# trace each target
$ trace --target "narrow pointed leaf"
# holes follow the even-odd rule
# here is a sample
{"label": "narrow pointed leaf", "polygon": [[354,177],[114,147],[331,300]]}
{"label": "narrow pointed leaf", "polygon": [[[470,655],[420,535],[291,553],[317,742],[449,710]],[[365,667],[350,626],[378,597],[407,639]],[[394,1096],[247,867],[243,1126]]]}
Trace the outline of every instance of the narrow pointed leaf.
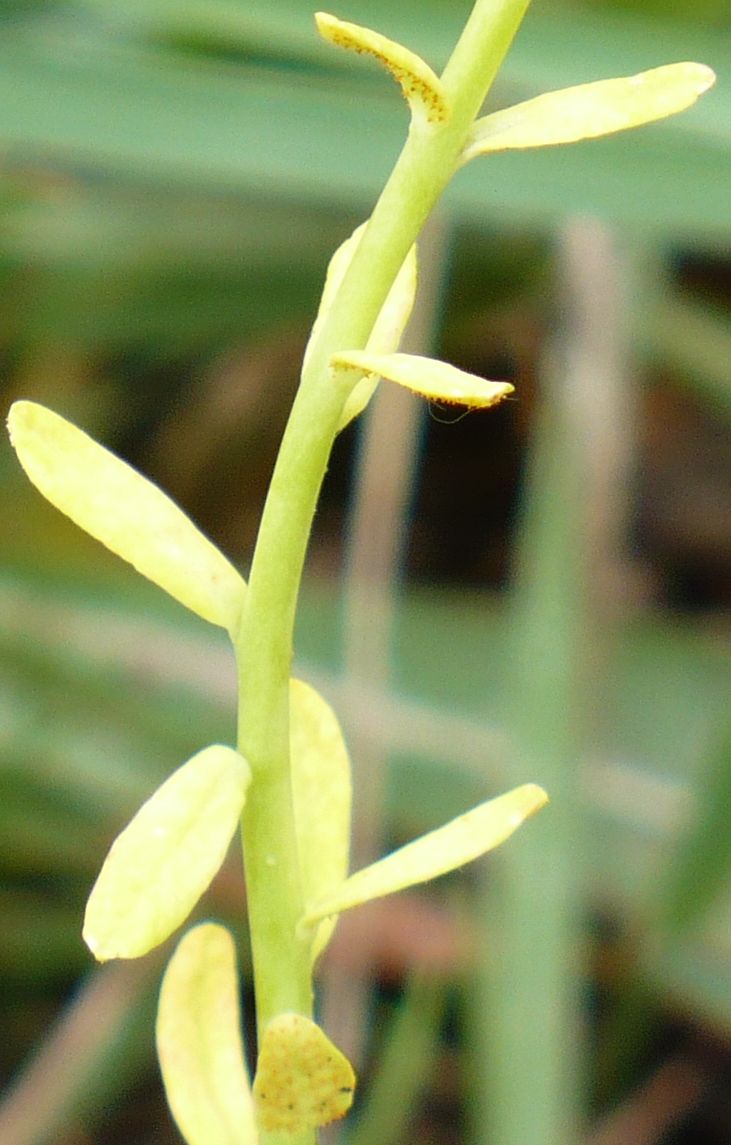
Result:
{"label": "narrow pointed leaf", "polygon": [[240,1031],[239,990],[234,943],[227,929],[212,923],[204,923],[190,930],[180,942],[166,969],[161,988],[156,1027],[157,1051],[168,1103],[178,1127],[188,1145],[257,1145],[258,1135]]}
{"label": "narrow pointed leaf", "polygon": [[308,924],[366,902],[426,881],[455,869],[491,850],[506,839],[531,815],[547,802],[547,794],[537,785],[527,784],[484,803],[351,876],[333,893],[322,898],[309,912],[304,921]]}
{"label": "narrow pointed leaf", "polygon": [[243,757],[227,746],[215,745],[202,750],[172,774],[148,800],[112,845],[87,903],[83,937],[97,960],[139,957],[166,940],[187,917],[221,865],[238,824],[250,778],[250,769]]}
{"label": "narrow pointed leaf", "polygon": [[390,72],[401,88],[404,96],[409,104],[414,120],[419,123],[437,124],[445,121],[449,114],[446,96],[440,79],[423,59],[405,47],[370,29],[340,20],[324,12],[317,12],[315,16],[318,29],[323,38],[337,45],[353,50],[358,53],[371,55]]}
{"label": "narrow pointed leaf", "polygon": [[438,360],[411,354],[400,353],[380,354],[363,351],[348,350],[339,352],[331,357],[330,366],[334,379],[350,380],[352,374],[363,374],[369,377],[380,377],[401,385],[431,400],[463,405],[473,409],[484,409],[497,404],[515,389],[510,383],[488,381]]}
{"label": "narrow pointed leaf", "polygon": [[[350,760],[338,721],[330,705],[310,686],[294,678],[290,684],[291,748],[292,782],[300,872],[306,902],[314,902],[341,884],[347,875],[349,851],[351,800]],[[313,959],[325,948],[334,927],[334,921],[327,919],[320,924],[313,942]]]}
{"label": "narrow pointed leaf", "polygon": [[685,62],[663,66],[631,76],[595,82],[547,93],[476,120],[462,154],[463,163],[488,152],[563,144],[613,133],[661,119],[686,109],[716,81],[711,68],[697,63]]}
{"label": "narrow pointed leaf", "polygon": [[55,506],[96,539],[205,620],[233,631],[237,625],[246,584],[233,566],[166,494],[150,481],[55,412],[32,402],[20,401],[13,404],[8,419],[11,441],[31,482]]}
{"label": "narrow pointed leaf", "polygon": [[274,1018],[264,1030],[253,1091],[259,1125],[268,1132],[296,1133],[308,1129],[320,1127],[344,1116],[352,1103],[355,1084],[354,1072],[347,1059],[328,1038],[317,1024],[297,1013],[283,1013]]}

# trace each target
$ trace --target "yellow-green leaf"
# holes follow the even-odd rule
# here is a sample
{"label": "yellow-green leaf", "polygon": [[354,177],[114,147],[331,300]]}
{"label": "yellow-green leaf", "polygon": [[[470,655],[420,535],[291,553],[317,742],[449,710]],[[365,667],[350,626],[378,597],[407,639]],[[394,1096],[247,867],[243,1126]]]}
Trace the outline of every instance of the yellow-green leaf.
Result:
{"label": "yellow-green leaf", "polygon": [[330,366],[334,379],[351,380],[353,374],[386,379],[401,385],[431,400],[459,404],[475,409],[483,409],[497,404],[513,391],[514,387],[509,383],[488,381],[438,360],[416,355],[400,353],[380,354],[363,351],[348,350],[336,353],[330,357]]}
{"label": "yellow-green leaf", "polygon": [[257,1145],[258,1135],[240,1031],[239,990],[234,943],[227,929],[212,923],[204,923],[190,930],[180,942],[166,969],[161,988],[156,1025],[157,1051],[168,1103],[178,1127],[188,1145]]}
{"label": "yellow-green leaf", "polygon": [[214,745],[201,751],[173,773],[149,799],[113,843],[88,900],[82,936],[97,960],[139,957],[165,940],[182,924],[219,869],[238,824],[250,778],[250,768],[242,756],[228,746]]}
{"label": "yellow-green leaf", "polygon": [[[417,253],[414,245],[409,252],[393,284],[372,331],[367,344],[369,350],[375,353],[389,353],[396,350],[412,310],[417,284]],[[367,224],[362,224],[339,247],[330,260],[317,317],[308,344],[304,360],[306,365],[314,339],[317,337],[354,255]],[[378,384],[378,377],[370,376],[361,379],[346,400],[338,427],[339,432],[367,406]]]}
{"label": "yellow-green leaf", "polygon": [[353,1068],[345,1057],[314,1022],[298,1013],[283,1013],[274,1018],[267,1026],[262,1039],[253,1090],[258,1123],[266,1131],[292,1133],[325,1125],[344,1116],[352,1104],[355,1082]]}
{"label": "yellow-green leaf", "polygon": [[562,144],[609,134],[664,118],[687,108],[716,81],[713,71],[705,65],[689,62],[663,66],[631,76],[595,82],[547,93],[479,119],[475,122],[462,154],[462,163],[487,152]]}
{"label": "yellow-green leaf", "polygon": [[414,244],[406,257],[375,323],[367,343],[367,349],[371,352],[380,354],[393,352],[398,348],[403,332],[412,310],[417,288],[417,249]]}
{"label": "yellow-green leaf", "polygon": [[329,312],[343,279],[368,223],[362,223],[340,244],[331,257],[329,261],[316,319],[305,351],[304,362],[307,363],[313,341],[321,326],[324,318]]}
{"label": "yellow-green leaf", "polygon": [[482,804],[349,877],[338,889],[323,898],[310,909],[304,920],[306,925],[366,902],[426,881],[455,869],[491,850],[510,836],[525,820],[547,802],[547,795],[538,785],[527,784]]}
{"label": "yellow-green leaf", "polygon": [[235,568],[163,491],[61,416],[31,401],[14,402],[8,420],[11,441],[31,482],[55,506],[86,531],[191,610],[208,621],[234,631],[237,625],[246,584]]}
{"label": "yellow-green leaf", "polygon": [[319,12],[314,15],[318,29],[323,38],[339,46],[353,50],[358,53],[371,55],[391,73],[399,85],[410,107],[413,119],[417,123],[437,124],[445,121],[449,114],[447,99],[440,79],[421,57],[394,41],[370,29],[340,20],[330,14]]}
{"label": "yellow-green leaf", "polygon": [[[341,884],[347,875],[349,851],[351,800],[350,760],[337,718],[330,705],[312,687],[294,678],[290,684],[291,752],[292,782],[300,873],[306,902],[314,902]],[[334,927],[334,920],[324,920],[319,926],[313,942],[313,959],[325,948]]]}
{"label": "yellow-green leaf", "polygon": [[[396,278],[367,342],[367,351],[378,354],[391,353],[397,349],[412,309],[417,287],[417,262],[416,247],[412,246]],[[376,390],[379,380],[378,375],[368,375],[358,381],[345,403],[338,428],[339,432],[365,409]]]}

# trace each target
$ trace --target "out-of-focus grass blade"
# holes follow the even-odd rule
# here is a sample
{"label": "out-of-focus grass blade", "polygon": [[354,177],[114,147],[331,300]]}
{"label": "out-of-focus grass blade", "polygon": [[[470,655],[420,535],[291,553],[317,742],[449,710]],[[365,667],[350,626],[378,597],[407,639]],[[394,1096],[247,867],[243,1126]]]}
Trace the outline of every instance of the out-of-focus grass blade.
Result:
{"label": "out-of-focus grass blade", "polygon": [[673,292],[665,283],[662,289],[633,315],[633,321],[641,346],[651,358],[680,372],[714,408],[728,417],[731,412],[731,380],[729,374],[729,363],[731,359],[731,317],[721,307]]}
{"label": "out-of-focus grass blade", "polygon": [[[0,121],[0,144],[62,163],[91,157],[104,170],[241,192],[269,191],[275,183],[320,203],[371,203],[403,138],[400,106],[358,89],[361,98],[353,99],[353,79],[324,79],[315,72],[296,81],[244,64],[235,71],[197,66],[166,51],[106,45],[102,36],[89,46],[74,37],[72,27],[53,44],[10,36],[0,48],[0,105],[8,111]],[[529,158],[533,178],[523,175],[522,156],[504,156],[492,163],[488,182],[478,165],[465,170],[447,197],[462,218],[553,221],[571,211],[599,213],[658,232],[703,236],[729,234],[727,202],[729,100],[719,87],[710,110],[695,114],[679,129],[664,127],[637,140],[615,142]],[[522,35],[508,61],[505,82],[512,76],[524,87],[554,88],[572,80],[590,58],[608,75],[678,57],[675,35],[653,29],[652,52],[631,50],[619,34],[609,39],[616,52],[606,60],[602,21],[594,21],[582,39],[581,21],[552,12],[551,19],[526,20],[527,43]],[[436,4],[431,9],[441,42],[425,53],[432,61],[446,54],[458,35],[458,15],[447,19]],[[713,39],[696,36],[682,48],[720,70],[724,61]],[[421,10],[418,20],[405,16],[402,40],[415,45],[434,34]],[[306,34],[303,7],[293,6],[297,27],[295,40]],[[266,12],[247,12],[248,17],[266,29]]]}
{"label": "out-of-focus grass blade", "polygon": [[[556,347],[535,426],[516,556],[517,573],[511,601],[506,678],[506,718],[511,740],[508,762],[515,776],[526,773],[545,786],[551,797],[551,815],[538,816],[531,831],[519,832],[511,845],[497,853],[485,895],[484,952],[477,986],[485,993],[471,1020],[485,1078],[476,1088],[473,1128],[476,1143],[491,1138],[503,1145],[571,1145],[578,1141],[582,1089],[579,1014],[579,905],[584,888],[583,843],[579,827],[578,768],[587,665],[584,650],[588,622],[584,573],[586,534],[583,525],[588,466],[572,403],[573,392],[559,371],[570,356],[565,344],[562,356]],[[571,385],[587,384],[587,379],[572,372]]]}
{"label": "out-of-focus grass blade", "polygon": [[408,1126],[425,1083],[437,1049],[440,1022],[446,1002],[446,986],[444,982],[415,973],[407,981],[403,996],[387,1029],[376,1060],[375,1073],[371,1076],[365,1104],[352,1130],[347,1136],[347,1145],[396,1145],[405,1140]]}
{"label": "out-of-focus grass blade", "polygon": [[729,810],[731,806],[731,723],[729,723],[708,758],[695,786],[695,813],[689,827],[678,839],[667,874],[665,889],[660,901],[660,924],[672,934],[684,933],[701,920],[721,890],[728,886],[731,875],[731,830],[729,826]]}
{"label": "out-of-focus grass blade", "polygon": [[134,1088],[151,1064],[152,1050],[148,1031],[155,1017],[151,981],[158,974],[155,958],[134,964],[121,964],[97,969],[86,976],[41,1041],[0,1099],[0,1139],[4,1145],[52,1145],[68,1136],[73,1124],[98,1125],[103,1135],[109,1129],[109,1106],[115,1104],[119,1094]]}

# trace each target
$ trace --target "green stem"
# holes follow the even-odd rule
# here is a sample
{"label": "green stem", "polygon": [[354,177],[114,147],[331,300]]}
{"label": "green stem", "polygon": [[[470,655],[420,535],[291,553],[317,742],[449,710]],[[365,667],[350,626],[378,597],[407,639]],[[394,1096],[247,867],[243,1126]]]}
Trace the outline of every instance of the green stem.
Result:
{"label": "green stem", "polygon": [[423,131],[411,131],[310,354],[284,436],[265,505],[251,569],[249,588],[236,645],[240,679],[239,747],[252,766],[254,777],[243,819],[243,836],[259,1030],[278,1012],[292,1009],[309,1016],[313,1008],[308,945],[296,936],[296,925],[303,912],[289,776],[288,684],[292,658],[292,636],[299,585],[313,516],[347,391],[333,383],[326,370],[329,358],[337,350],[362,348],[392,284],[421,227],[455,169],[465,138],[530,0],[478,0],[442,78],[453,113],[446,124]]}

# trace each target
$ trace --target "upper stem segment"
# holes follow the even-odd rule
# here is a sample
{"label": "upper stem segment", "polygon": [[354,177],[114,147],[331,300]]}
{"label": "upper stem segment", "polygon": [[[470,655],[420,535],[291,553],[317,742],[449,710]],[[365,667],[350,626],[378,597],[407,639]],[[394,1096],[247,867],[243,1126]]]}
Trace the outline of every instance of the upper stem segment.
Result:
{"label": "upper stem segment", "polygon": [[239,749],[250,763],[254,776],[244,815],[243,834],[259,1029],[278,1013],[290,1009],[310,1016],[312,1007],[309,947],[296,937],[296,924],[304,913],[289,776],[288,684],[292,657],[292,633],[301,574],[313,516],[347,391],[330,380],[327,369],[329,357],[338,350],[363,348],[394,279],[428,215],[454,171],[467,134],[530,0],[478,0],[443,77],[453,113],[446,123],[413,128],[376,207],[327,318],[311,350],[281,446],[262,517],[236,649],[240,675]]}

